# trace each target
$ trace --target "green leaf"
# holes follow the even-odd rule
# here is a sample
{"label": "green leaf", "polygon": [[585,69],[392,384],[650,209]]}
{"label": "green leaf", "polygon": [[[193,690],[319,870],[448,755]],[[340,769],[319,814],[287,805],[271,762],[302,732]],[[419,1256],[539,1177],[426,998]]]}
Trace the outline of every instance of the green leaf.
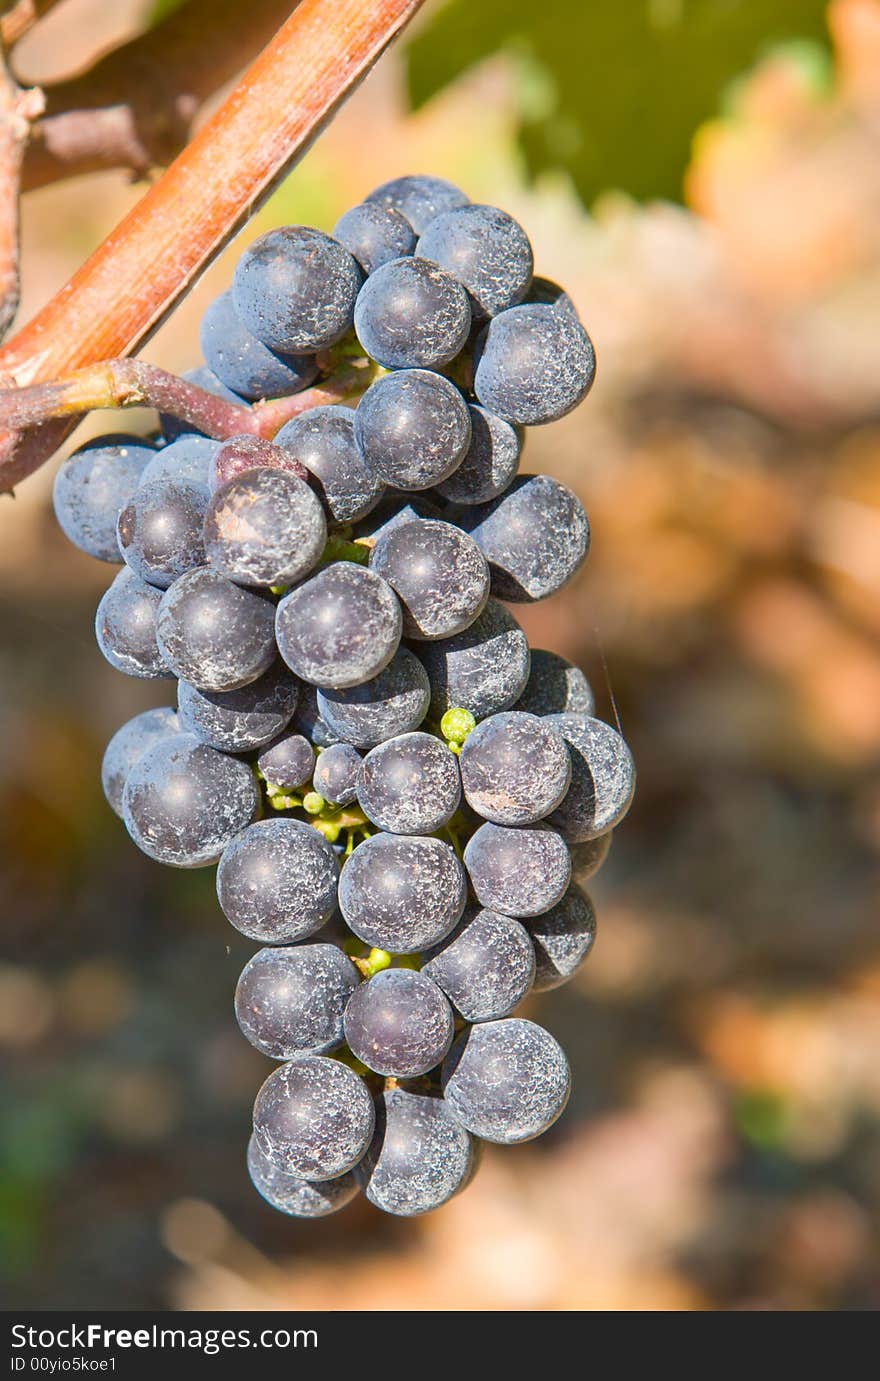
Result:
{"label": "green leaf", "polygon": [[412,104],[417,108],[475,64],[502,52],[515,64],[519,102],[519,143],[531,178],[546,170],[567,171],[585,204],[607,189],[619,188],[636,197],[680,199],[694,133],[704,121],[719,114],[727,87],[774,46],[799,40],[801,53],[811,50],[821,67],[827,39],[824,18],[825,0],[536,0],[450,0],[410,42],[406,51],[408,88]]}
{"label": "green leaf", "polygon": [[184,5],[187,0],[154,0],[148,10],[146,20],[146,26],[150,28],[154,27]]}

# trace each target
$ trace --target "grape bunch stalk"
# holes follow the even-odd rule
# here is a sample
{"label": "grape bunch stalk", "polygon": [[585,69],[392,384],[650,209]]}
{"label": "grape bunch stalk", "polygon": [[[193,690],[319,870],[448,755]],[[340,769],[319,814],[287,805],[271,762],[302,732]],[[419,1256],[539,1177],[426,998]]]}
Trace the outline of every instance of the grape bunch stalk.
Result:
{"label": "grape bunch stalk", "polygon": [[634,763],[621,734],[598,718],[584,673],[551,651],[532,650],[509,606],[549,597],[574,577],[589,549],[589,524],[579,499],[556,479],[519,470],[526,427],[559,419],[586,397],[595,373],[594,349],[568,295],[552,281],[534,276],[530,240],[515,219],[433,176],[406,176],[383,185],[341,218],[331,236],[299,225],[273,229],[244,249],[228,290],[207,308],[200,333],[204,361],[188,378],[196,388],[238,405],[304,399],[337,369],[358,380],[349,397],[292,411],[271,440],[259,435],[210,436],[169,412],[155,438],[105,435],[76,450],[59,468],[53,499],[60,526],[79,548],[121,568],[98,606],[95,635],[106,660],[129,676],[177,679],[177,705],[140,713],[113,736],[103,759],[103,791],[138,846],[153,859],[178,867],[216,866],[218,902],[231,925],[259,945],[236,985],[235,1012],[244,1037],[277,1064],[257,1094],[247,1164],[255,1187],[271,1205],[292,1216],[323,1217],[362,1192],[381,1210],[407,1216],[437,1208],[471,1181],[482,1141],[511,1145],[540,1135],[560,1117],[570,1093],[569,1063],[552,1034],[514,1012],[525,996],[566,983],[591,951],[597,924],[584,884],[601,865],[634,793]]}

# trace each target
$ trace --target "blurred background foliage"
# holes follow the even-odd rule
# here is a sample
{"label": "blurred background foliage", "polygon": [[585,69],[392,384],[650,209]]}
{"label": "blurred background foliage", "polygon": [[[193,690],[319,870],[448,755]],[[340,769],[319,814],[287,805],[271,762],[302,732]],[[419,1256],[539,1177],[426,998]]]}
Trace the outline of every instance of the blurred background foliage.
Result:
{"label": "blurred background foliage", "polygon": [[[556,474],[579,492],[593,522],[594,548],[580,577],[556,600],[518,610],[534,645],[556,648],[589,670],[605,717],[617,710],[640,767],[639,797],[594,888],[600,938],[575,982],[524,1007],[565,1042],[576,1087],[569,1114],[539,1145],[492,1151],[466,1194],[423,1222],[391,1222],[360,1201],[323,1223],[295,1224],[263,1207],[243,1173],[251,1101],[269,1066],[237,1034],[230,1001],[249,945],[222,921],[209,872],[174,873],[142,858],[102,800],[97,772],[105,742],[120,723],[168,693],[118,676],[100,659],[91,636],[92,611],[112,572],[69,548],[53,522],[50,465],[0,506],[0,1056],[0,1271],[10,1307],[703,1310],[875,1310],[880,1300],[880,488],[880,0],[789,3],[600,4],[597,0],[461,4],[437,5],[374,73],[245,233],[290,219],[327,227],[380,180],[408,170],[434,171],[513,211],[533,236],[539,269],[568,286],[597,344],[601,372],[588,403],[560,424],[530,434],[524,467]],[[140,194],[121,174],[107,173],[30,194],[23,207],[25,316],[54,291]],[[36,81],[69,71],[143,24],[144,0],[65,0],[22,46],[21,68]],[[172,369],[196,363],[199,314],[227,283],[240,242],[216,262],[144,353]],[[534,131],[520,138],[534,83],[522,61],[526,36],[552,78],[557,112],[594,108],[578,153],[547,105]],[[144,413],[90,417],[76,436],[155,422]],[[598,106],[631,112],[625,131]]]}
{"label": "blurred background foliage", "polygon": [[463,72],[501,51],[517,71],[517,139],[527,173],[532,179],[549,170],[565,172],[587,205],[607,189],[621,189],[638,198],[664,197],[679,200],[695,130],[720,111],[731,87],[756,60],[778,47],[796,57],[813,80],[823,84],[826,74],[824,0],[639,0],[613,4],[567,0],[479,0],[448,0],[406,47],[408,93],[415,109],[423,105]]}

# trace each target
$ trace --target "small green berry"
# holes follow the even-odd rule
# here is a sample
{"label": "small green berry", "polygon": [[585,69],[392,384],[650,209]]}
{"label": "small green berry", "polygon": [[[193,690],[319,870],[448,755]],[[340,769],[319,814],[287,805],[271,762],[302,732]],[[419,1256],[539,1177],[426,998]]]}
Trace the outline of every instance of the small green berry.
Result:
{"label": "small green berry", "polygon": [[366,976],[371,977],[380,972],[390,967],[392,962],[392,955],[388,952],[374,947],[371,950],[365,962],[366,966]]}
{"label": "small green berry", "polygon": [[467,710],[463,708],[451,708],[445,712],[440,723],[441,734],[451,744],[461,745],[476,726],[476,721],[473,715]]}

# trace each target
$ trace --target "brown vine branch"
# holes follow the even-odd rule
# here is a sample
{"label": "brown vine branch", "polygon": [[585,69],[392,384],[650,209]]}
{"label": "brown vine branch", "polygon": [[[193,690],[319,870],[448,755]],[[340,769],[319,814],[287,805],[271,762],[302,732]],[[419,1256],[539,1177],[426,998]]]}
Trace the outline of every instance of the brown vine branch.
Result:
{"label": "brown vine branch", "polygon": [[77,417],[96,409],[148,406],[180,418],[216,440],[249,433],[271,439],[285,422],[311,408],[341,403],[366,390],[374,371],[366,362],[346,368],[301,393],[255,403],[236,405],[152,364],[135,360],[112,360],[85,367],[62,379],[15,389],[0,390],[0,427],[11,430],[39,427],[56,420]]}
{"label": "brown vine branch", "polygon": [[241,0],[189,0],[160,23],[100,58],[93,66],[72,78],[45,87],[46,115],[34,126],[22,168],[22,190],[31,190],[76,174],[110,168],[125,168],[140,176],[171,161],[187,143],[195,115],[203,102],[234,76],[271,38],[293,9],[293,0],[249,0],[244,23]]}
{"label": "brown vine branch", "polygon": [[0,340],[11,326],[17,309],[19,297],[19,233],[18,192],[22,160],[32,120],[41,113],[43,106],[41,91],[24,90],[18,86],[7,64],[4,50],[0,45]]}
{"label": "brown vine branch", "polygon": [[17,3],[10,4],[0,19],[0,37],[4,46],[8,50],[30,30],[38,20],[57,4],[59,0],[17,0]]}
{"label": "brown vine branch", "polygon": [[[21,385],[50,380],[83,366],[134,352],[141,345],[211,259],[259,204],[421,5],[422,0],[303,0],[213,117],[82,268],[37,316],[0,351],[0,376]],[[8,490],[47,459],[71,425],[61,418],[31,432],[6,433],[0,440],[0,491]]]}

